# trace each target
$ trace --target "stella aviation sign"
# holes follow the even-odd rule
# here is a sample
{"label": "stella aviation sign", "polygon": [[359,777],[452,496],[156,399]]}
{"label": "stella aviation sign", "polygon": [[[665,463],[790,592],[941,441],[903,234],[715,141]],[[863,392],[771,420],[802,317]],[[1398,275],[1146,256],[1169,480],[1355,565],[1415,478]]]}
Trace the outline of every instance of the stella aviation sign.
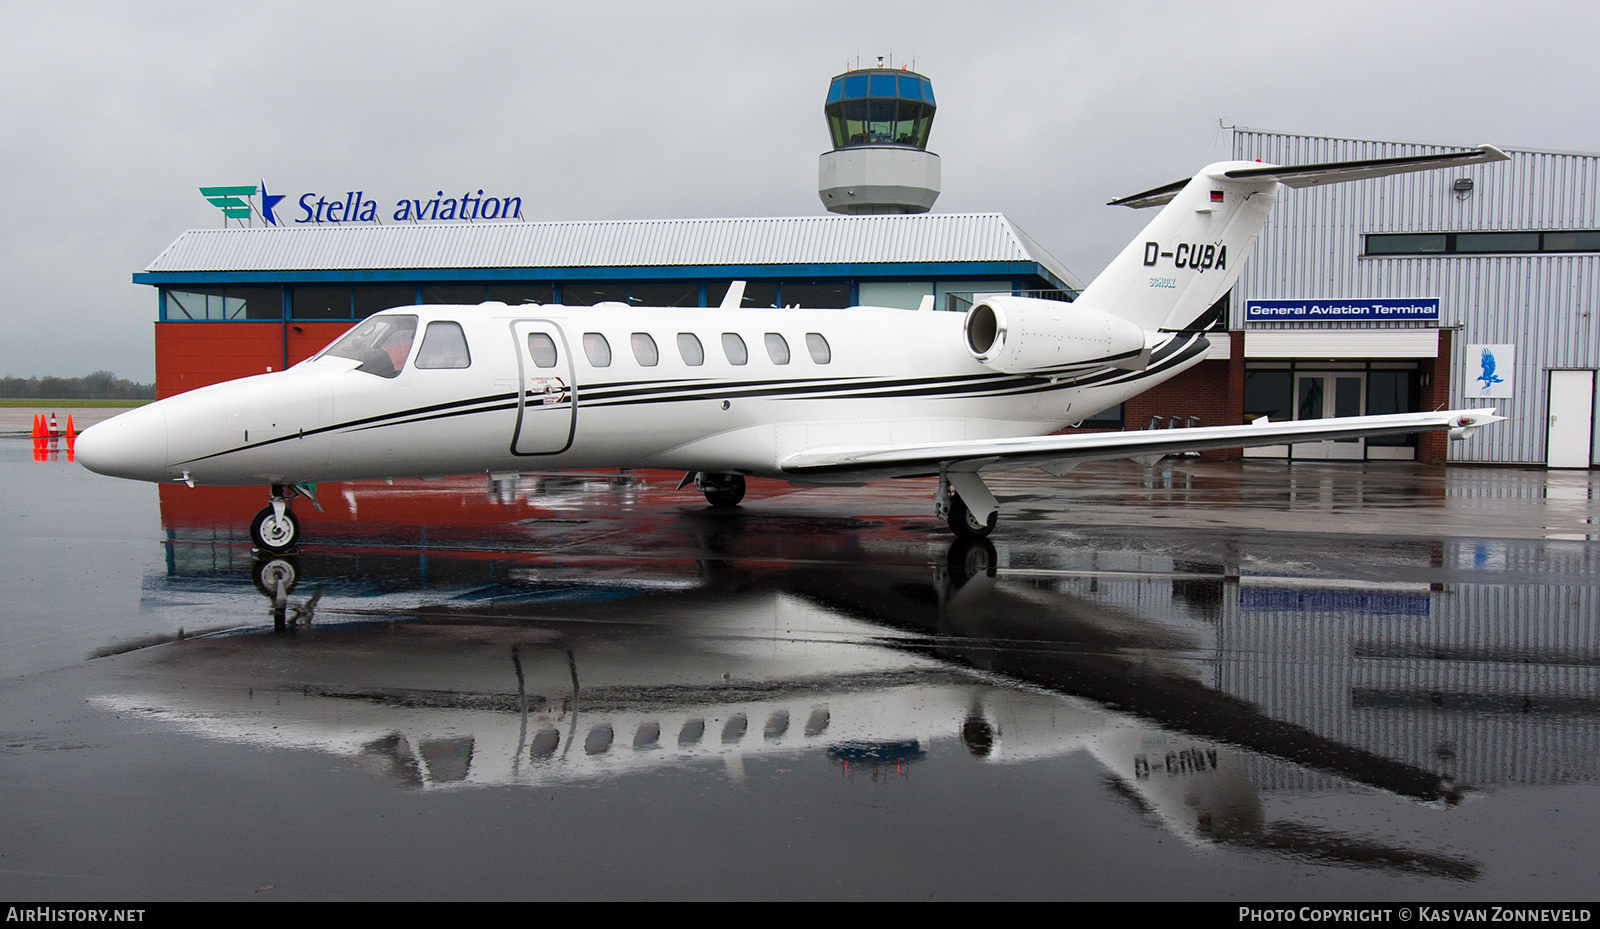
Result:
{"label": "stella aviation sign", "polygon": [[[500,197],[485,196],[484,190],[467,191],[458,196],[447,196],[442,189],[430,198],[397,200],[392,210],[385,208],[381,217],[378,201],[367,197],[364,191],[346,191],[342,197],[329,198],[314,192],[303,193],[289,211],[301,214],[293,219],[278,214],[287,195],[270,195],[263,180],[260,185],[242,185],[198,188],[204,198],[223,212],[225,225],[230,218],[246,224],[253,216],[259,216],[267,225],[308,224],[382,223],[385,219],[398,222],[437,221],[464,221],[521,219],[522,198],[518,196]],[[258,208],[255,198],[260,197]]]}

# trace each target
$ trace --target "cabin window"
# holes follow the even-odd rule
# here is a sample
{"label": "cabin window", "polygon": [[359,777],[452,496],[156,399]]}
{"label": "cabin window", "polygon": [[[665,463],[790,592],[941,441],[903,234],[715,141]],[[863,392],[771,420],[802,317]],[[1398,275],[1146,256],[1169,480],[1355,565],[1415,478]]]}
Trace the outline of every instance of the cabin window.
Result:
{"label": "cabin window", "polygon": [[677,342],[680,353],[685,363],[691,366],[701,366],[704,361],[704,351],[700,340],[693,333],[678,333]]}
{"label": "cabin window", "polygon": [[659,351],[653,338],[648,333],[636,332],[630,336],[631,347],[639,365],[648,367],[657,365],[659,361]]}
{"label": "cabin window", "polygon": [[661,729],[660,724],[652,721],[643,723],[637,728],[633,741],[633,749],[638,750],[658,748],[660,739]]}
{"label": "cabin window", "polygon": [[560,744],[560,731],[553,728],[547,728],[539,731],[531,741],[530,750],[530,758],[535,761],[547,760],[553,756]]}
{"label": "cabin window", "polygon": [[589,363],[594,367],[600,368],[609,366],[611,362],[611,351],[608,342],[602,334],[593,332],[583,334],[583,347]]}
{"label": "cabin window", "polygon": [[585,739],[584,750],[587,755],[597,755],[606,753],[610,748],[614,740],[614,728],[608,724],[601,724],[590,730]]}
{"label": "cabin window", "polygon": [[552,337],[546,333],[537,332],[528,334],[528,346],[530,355],[535,365],[541,368],[550,368],[555,366],[557,362],[557,350],[556,345]]}
{"label": "cabin window", "polygon": [[745,365],[748,360],[748,352],[744,340],[737,333],[723,333],[721,338],[724,351],[729,362],[734,365]]}
{"label": "cabin window", "polygon": [[773,363],[779,365],[787,365],[790,360],[790,352],[787,342],[779,333],[765,333],[764,340],[766,349]]}
{"label": "cabin window", "polygon": [[376,315],[357,326],[322,353],[323,357],[343,357],[361,362],[355,370],[387,378],[396,377],[402,369],[414,339],[418,317],[410,314]]}
{"label": "cabin window", "polygon": [[806,344],[813,361],[820,365],[829,363],[831,359],[831,349],[825,337],[819,333],[806,333]]}
{"label": "cabin window", "polygon": [[421,347],[418,351],[415,364],[418,369],[460,369],[470,367],[470,355],[464,333],[459,323],[451,321],[433,321],[428,324]]}

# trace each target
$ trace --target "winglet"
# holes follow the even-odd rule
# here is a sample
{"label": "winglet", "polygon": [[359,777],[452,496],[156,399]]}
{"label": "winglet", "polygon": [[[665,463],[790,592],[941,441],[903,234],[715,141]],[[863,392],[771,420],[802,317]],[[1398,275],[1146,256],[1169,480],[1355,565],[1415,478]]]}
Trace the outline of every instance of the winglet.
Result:
{"label": "winglet", "polygon": [[741,305],[746,284],[744,280],[736,280],[731,283],[720,304],[718,309],[738,309]]}
{"label": "winglet", "polygon": [[1493,408],[1488,408],[1481,411],[1477,410],[1457,416],[1453,419],[1449,428],[1449,439],[1456,440],[1467,438],[1471,433],[1485,426],[1496,422],[1505,421],[1508,417],[1497,415]]}

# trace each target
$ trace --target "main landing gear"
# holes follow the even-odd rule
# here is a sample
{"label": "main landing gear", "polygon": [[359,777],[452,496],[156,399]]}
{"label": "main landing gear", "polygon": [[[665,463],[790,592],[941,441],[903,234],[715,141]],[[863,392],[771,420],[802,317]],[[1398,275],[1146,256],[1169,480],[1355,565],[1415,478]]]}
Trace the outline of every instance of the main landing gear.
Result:
{"label": "main landing gear", "polygon": [[721,508],[736,506],[743,500],[746,490],[746,481],[742,475],[726,473],[696,472],[693,477],[694,485],[702,491],[711,506]]}
{"label": "main landing gear", "polygon": [[256,548],[263,552],[274,554],[287,554],[295,552],[300,534],[299,520],[288,507],[288,500],[295,496],[305,496],[316,506],[316,498],[310,485],[293,485],[275,484],[271,486],[270,503],[257,514],[251,524],[251,538]]}
{"label": "main landing gear", "polygon": [[998,502],[976,472],[948,472],[941,470],[939,487],[935,503],[935,514],[946,520],[948,526],[957,537],[968,539],[980,539],[989,535],[998,523]]}

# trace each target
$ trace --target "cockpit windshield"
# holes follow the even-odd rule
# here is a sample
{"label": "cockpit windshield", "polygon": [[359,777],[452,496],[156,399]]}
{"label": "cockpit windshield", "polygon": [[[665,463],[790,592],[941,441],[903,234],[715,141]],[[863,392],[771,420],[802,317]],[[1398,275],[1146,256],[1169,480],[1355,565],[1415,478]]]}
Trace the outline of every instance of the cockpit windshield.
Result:
{"label": "cockpit windshield", "polygon": [[398,314],[372,316],[322,352],[322,357],[343,357],[361,362],[356,370],[387,378],[396,377],[403,368],[416,333],[418,317],[414,315]]}

